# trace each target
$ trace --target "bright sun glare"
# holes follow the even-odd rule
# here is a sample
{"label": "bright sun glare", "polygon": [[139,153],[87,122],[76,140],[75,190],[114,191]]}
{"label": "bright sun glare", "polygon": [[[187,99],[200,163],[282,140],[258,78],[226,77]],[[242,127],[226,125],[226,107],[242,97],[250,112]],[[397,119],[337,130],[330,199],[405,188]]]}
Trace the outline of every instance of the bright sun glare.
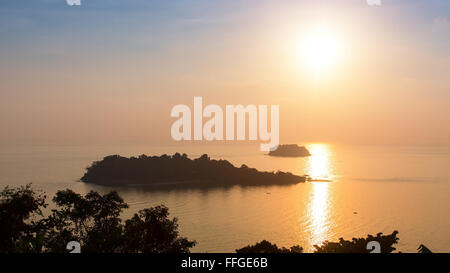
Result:
{"label": "bright sun glare", "polygon": [[307,66],[311,70],[315,73],[319,73],[327,69],[336,64],[340,51],[338,40],[336,36],[331,31],[322,28],[318,28],[308,33],[303,39],[301,50],[301,60],[302,64]]}

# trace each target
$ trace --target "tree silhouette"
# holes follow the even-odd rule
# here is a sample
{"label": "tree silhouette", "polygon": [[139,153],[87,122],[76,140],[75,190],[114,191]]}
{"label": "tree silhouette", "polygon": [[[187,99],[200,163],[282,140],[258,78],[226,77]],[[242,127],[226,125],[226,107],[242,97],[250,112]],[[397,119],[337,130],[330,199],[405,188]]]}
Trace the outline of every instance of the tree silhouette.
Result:
{"label": "tree silhouette", "polygon": [[158,206],[156,207],[142,210],[130,219],[126,221],[124,232],[124,252],[137,252],[160,253],[184,253],[189,252],[189,248],[192,248],[195,244],[195,242],[183,237],[179,237],[177,219],[168,220],[168,208],[164,206]]}
{"label": "tree silhouette", "polygon": [[[396,249],[392,246],[398,243],[399,238],[397,237],[398,231],[394,231],[391,235],[384,235],[380,232],[375,236],[369,235],[365,238],[353,238],[350,242],[340,237],[339,242],[333,242],[325,241],[319,246],[314,244],[315,252],[313,253],[368,253],[371,251],[367,249],[367,244],[372,241],[376,241],[380,243],[382,253],[390,253]],[[255,244],[256,245],[247,246],[236,250],[237,253],[303,253],[303,248],[299,246],[293,246],[289,249],[284,247],[278,248],[276,244],[273,244],[265,240]]]}
{"label": "tree silhouette", "polygon": [[42,209],[46,207],[45,198],[47,197],[41,193],[35,193],[31,188],[31,184],[16,189],[4,188],[0,193],[0,252],[41,252],[43,237],[40,231],[42,223],[36,222],[35,217],[42,217]]}
{"label": "tree silhouette", "polygon": [[5,188],[0,194],[0,252],[67,252],[66,246],[69,241],[76,241],[80,243],[82,252],[109,253],[128,252],[166,253],[170,252],[187,253],[197,243],[179,236],[177,218],[169,219],[169,212],[167,207],[161,206],[141,210],[123,224],[119,216],[128,206],[120,196],[115,191],[102,195],[93,190],[84,196],[70,190],[58,191],[52,201],[57,205],[45,219],[42,214],[42,209],[46,207],[45,195],[37,194],[28,186],[14,189]]}
{"label": "tree silhouette", "polygon": [[297,245],[298,246],[293,246],[289,249],[285,248],[286,247],[279,248],[276,244],[272,244],[269,242],[265,240],[262,241],[253,245],[249,245],[240,249],[236,249],[236,253],[248,254],[263,253],[303,253],[303,248]]}
{"label": "tree silhouette", "polygon": [[[128,206],[118,194],[113,191],[102,196],[98,192],[91,191],[83,197],[71,190],[58,191],[53,199],[58,208],[53,210],[51,215],[48,218],[48,226],[53,228],[53,232],[50,233],[49,244],[45,246],[54,251],[65,251],[65,244],[70,240],[74,240],[79,242],[83,242],[83,252],[116,252],[122,247],[122,237],[123,227],[119,216],[123,209],[128,208]],[[66,234],[66,236],[60,236],[60,234]]]}
{"label": "tree silhouette", "polygon": [[391,235],[384,235],[381,233],[379,233],[375,236],[369,235],[365,238],[354,238],[350,241],[340,238],[338,242],[332,242],[326,241],[319,246],[314,244],[315,253],[368,253],[372,250],[367,250],[367,244],[372,241],[376,241],[380,243],[381,249],[381,253],[390,253],[397,249],[392,246],[398,243],[399,238],[397,237],[398,231],[394,231]]}

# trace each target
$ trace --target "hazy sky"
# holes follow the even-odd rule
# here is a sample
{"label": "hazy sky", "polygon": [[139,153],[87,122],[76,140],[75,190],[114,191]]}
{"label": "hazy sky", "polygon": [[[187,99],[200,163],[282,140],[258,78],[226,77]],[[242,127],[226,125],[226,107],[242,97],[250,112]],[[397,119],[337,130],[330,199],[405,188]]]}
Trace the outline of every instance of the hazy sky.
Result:
{"label": "hazy sky", "polygon": [[[382,7],[369,7],[364,0],[321,1],[209,0],[146,1],[142,0],[82,0],[81,7],[69,7],[64,0],[0,0],[0,143],[68,144],[81,143],[138,143],[170,144],[171,108],[178,103],[192,105],[194,95],[202,96],[205,104],[280,104],[280,142],[332,142],[374,144],[450,144],[450,0],[382,0]],[[337,41],[336,57],[326,70],[316,73],[304,62],[302,44],[318,26]]]}

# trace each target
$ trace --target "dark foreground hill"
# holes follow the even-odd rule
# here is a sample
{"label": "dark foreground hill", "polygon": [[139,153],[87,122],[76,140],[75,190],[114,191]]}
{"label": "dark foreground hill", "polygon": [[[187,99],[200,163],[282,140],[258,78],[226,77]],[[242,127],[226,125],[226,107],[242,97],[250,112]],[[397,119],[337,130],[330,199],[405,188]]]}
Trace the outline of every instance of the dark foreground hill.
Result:
{"label": "dark foreground hill", "polygon": [[225,160],[214,160],[209,158],[206,154],[196,159],[189,159],[186,154],[177,153],[172,156],[165,155],[159,156],[148,156],[144,155],[129,158],[116,155],[107,156],[103,160],[94,162],[80,180],[87,183],[107,185],[120,185],[141,184],[145,185],[192,184],[210,186],[245,185],[283,185],[294,184],[307,181],[305,176],[299,176],[284,172],[261,172],[255,169],[243,165],[239,168],[234,166],[229,162]]}

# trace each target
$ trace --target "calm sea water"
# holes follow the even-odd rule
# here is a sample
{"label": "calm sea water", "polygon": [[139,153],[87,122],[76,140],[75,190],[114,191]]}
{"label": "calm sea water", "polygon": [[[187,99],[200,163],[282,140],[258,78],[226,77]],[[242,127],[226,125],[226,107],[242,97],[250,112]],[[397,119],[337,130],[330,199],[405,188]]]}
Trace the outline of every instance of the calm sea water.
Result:
{"label": "calm sea water", "polygon": [[147,190],[143,188],[122,188],[117,190],[131,206],[122,216],[127,218],[139,209],[160,204],[164,204],[170,208],[171,215],[179,218],[181,234],[199,242],[193,252],[227,252],[266,239],[281,246],[302,245],[308,252],[313,250],[313,245],[328,240],[349,239],[353,237],[381,232],[388,233],[398,229],[400,240],[398,249],[405,252],[414,252],[422,242],[435,252],[450,252],[450,147],[391,147],[369,146],[342,146],[326,144],[306,144],[313,156],[306,158],[272,158],[261,153],[256,145],[198,146],[181,147],[119,146],[0,146],[0,186],[17,186],[32,182],[34,188],[43,190],[51,196],[58,190],[69,188],[81,193],[94,189],[106,193],[110,188],[89,185],[76,181],[83,175],[85,167],[107,155],[118,154],[126,156],[143,154],[158,155],[165,153],[184,152],[195,157],[207,152],[213,158],[224,158],[239,166],[243,164],[262,170],[277,170],[288,171],[298,174],[308,174],[314,178],[333,180],[329,182],[304,183],[288,186],[241,187],[204,189]]}

